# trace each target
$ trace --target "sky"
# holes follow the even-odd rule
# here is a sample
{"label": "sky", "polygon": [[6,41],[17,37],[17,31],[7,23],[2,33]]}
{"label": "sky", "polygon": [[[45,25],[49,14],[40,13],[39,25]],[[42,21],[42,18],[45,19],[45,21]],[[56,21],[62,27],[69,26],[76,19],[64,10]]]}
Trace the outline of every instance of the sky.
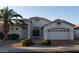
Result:
{"label": "sky", "polygon": [[[10,6],[8,7],[15,10],[13,11],[15,11],[20,14],[25,18],[28,18],[36,16],[41,17],[47,18],[48,19],[52,21],[56,19],[60,19],[68,21],[74,24],[79,24],[79,6]],[[1,8],[2,8],[2,7],[1,6]]]}

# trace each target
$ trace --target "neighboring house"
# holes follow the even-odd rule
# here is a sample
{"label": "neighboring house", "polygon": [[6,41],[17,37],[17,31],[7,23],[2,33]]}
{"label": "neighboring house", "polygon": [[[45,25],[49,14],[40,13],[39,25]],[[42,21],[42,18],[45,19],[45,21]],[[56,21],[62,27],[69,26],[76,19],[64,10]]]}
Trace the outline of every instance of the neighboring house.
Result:
{"label": "neighboring house", "polygon": [[[30,28],[31,26],[30,25],[31,25],[31,22],[28,20],[27,19],[22,19],[24,23],[20,22],[20,23],[18,23],[17,22],[15,24],[12,24],[10,25],[10,31],[9,31],[9,34],[19,34],[20,35],[20,39],[22,39],[22,38],[27,38],[30,39]],[[25,23],[25,24],[24,24]]]}
{"label": "neighboring house", "polygon": [[[64,20],[58,19],[57,19],[53,21],[51,21],[47,19],[40,17],[32,17],[28,19],[21,19],[24,21],[25,25],[21,24],[23,23],[19,23],[11,24],[11,25],[10,29],[9,34],[19,34],[20,35],[20,39],[25,38],[32,39],[41,40],[39,39],[44,39],[48,40],[46,39],[51,40],[70,40],[79,39],[79,26],[77,26]],[[1,31],[1,26],[0,29]]]}
{"label": "neighboring house", "polygon": [[[28,20],[27,19],[22,19],[23,22],[12,22],[12,23],[10,23],[10,28],[8,34],[19,34],[20,37],[18,38],[23,39],[23,38],[27,38],[30,39],[30,28],[31,26],[30,25],[31,25],[31,22]],[[3,32],[3,29],[2,28],[3,28],[3,23],[0,23],[0,32]],[[23,22],[25,22],[23,23]],[[20,20],[20,19],[19,19]],[[25,24],[24,24],[25,23]]]}

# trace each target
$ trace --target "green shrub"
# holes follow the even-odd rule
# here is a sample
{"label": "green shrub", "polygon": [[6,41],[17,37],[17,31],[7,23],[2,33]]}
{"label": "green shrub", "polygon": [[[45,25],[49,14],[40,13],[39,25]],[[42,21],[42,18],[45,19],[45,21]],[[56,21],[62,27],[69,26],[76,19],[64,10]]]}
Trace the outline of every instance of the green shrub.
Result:
{"label": "green shrub", "polygon": [[9,40],[18,40],[20,36],[18,35],[20,34],[9,34],[8,37]]}
{"label": "green shrub", "polygon": [[31,39],[29,39],[25,40],[27,39],[23,40],[20,42],[21,47],[22,46],[31,46],[33,43]]}
{"label": "green shrub", "polygon": [[51,41],[49,40],[42,40],[40,44],[43,45],[51,45]]}

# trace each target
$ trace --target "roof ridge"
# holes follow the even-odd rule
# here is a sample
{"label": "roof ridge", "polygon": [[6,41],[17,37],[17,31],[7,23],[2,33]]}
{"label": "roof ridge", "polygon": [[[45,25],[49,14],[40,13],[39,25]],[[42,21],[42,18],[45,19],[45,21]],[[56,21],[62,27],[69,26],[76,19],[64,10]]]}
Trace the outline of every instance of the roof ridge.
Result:
{"label": "roof ridge", "polygon": [[67,23],[71,25],[76,26],[76,25],[64,20],[60,19],[55,19],[55,20],[43,26],[43,27],[48,25],[54,22],[59,20]]}
{"label": "roof ridge", "polygon": [[51,22],[52,21],[48,19],[43,17],[36,16],[34,17],[27,18],[31,20],[33,18],[45,19],[46,20]]}

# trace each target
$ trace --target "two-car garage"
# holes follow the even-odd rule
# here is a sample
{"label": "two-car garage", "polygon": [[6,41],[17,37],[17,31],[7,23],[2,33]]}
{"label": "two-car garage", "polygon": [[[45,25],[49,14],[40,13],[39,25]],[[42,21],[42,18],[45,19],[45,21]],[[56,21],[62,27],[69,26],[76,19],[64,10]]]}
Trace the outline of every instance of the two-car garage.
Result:
{"label": "two-car garage", "polygon": [[44,39],[53,40],[74,40],[74,27],[75,25],[66,21],[59,19],[58,19],[48,24],[46,24],[43,28],[44,33],[43,31],[44,35],[44,37],[43,35]]}

